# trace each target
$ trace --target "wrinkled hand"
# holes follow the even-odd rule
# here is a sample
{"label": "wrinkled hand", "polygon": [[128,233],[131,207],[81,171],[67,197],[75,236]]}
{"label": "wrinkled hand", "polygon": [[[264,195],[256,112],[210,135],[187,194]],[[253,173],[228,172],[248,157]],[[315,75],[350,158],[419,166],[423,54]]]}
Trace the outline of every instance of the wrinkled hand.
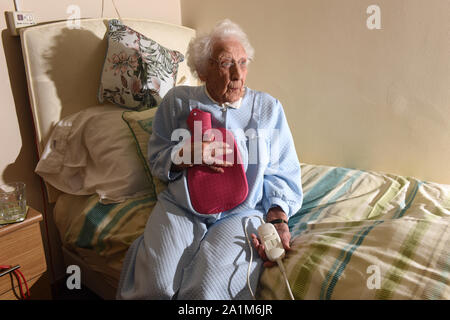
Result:
{"label": "wrinkled hand", "polygon": [[[278,223],[274,225],[279,235],[284,248],[287,251],[291,250],[290,244],[291,236],[288,225],[284,223]],[[272,267],[278,263],[269,261],[264,250],[264,246],[255,234],[251,234],[253,245],[264,262],[264,267]],[[287,220],[286,214],[282,211],[280,207],[274,207],[269,210],[267,216],[267,221],[278,219],[282,219]]]}
{"label": "wrinkled hand", "polygon": [[[230,145],[222,141],[214,141],[214,136],[208,136],[201,142],[188,141],[178,152],[173,160],[172,171],[180,171],[198,164],[206,166],[215,172],[220,173],[224,173],[223,167],[231,166],[234,164],[223,160],[223,156],[234,152]],[[201,155],[201,159],[195,159],[195,155]]]}

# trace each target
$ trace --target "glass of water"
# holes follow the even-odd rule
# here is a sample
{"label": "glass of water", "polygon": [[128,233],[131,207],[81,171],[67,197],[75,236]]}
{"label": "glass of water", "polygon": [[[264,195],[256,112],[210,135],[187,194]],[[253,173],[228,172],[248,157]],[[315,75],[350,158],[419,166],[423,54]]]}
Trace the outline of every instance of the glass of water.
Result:
{"label": "glass of water", "polygon": [[27,211],[26,204],[25,183],[21,182],[12,182],[0,186],[0,225],[5,224],[23,221],[25,219]]}

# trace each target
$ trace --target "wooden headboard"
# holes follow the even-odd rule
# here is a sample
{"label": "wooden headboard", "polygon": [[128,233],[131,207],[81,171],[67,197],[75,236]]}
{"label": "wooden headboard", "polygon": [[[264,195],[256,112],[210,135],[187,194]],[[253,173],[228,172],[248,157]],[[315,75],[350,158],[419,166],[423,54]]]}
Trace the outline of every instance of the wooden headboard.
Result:
{"label": "wooden headboard", "polygon": [[[27,28],[21,31],[21,40],[31,106],[35,128],[38,152],[40,158],[54,125],[61,119],[85,108],[99,104],[97,97],[103,63],[105,58],[107,43],[105,36],[109,18],[100,19],[82,19],[78,28],[74,28],[65,21],[45,24]],[[156,41],[167,48],[173,49],[185,54],[190,41],[195,35],[195,30],[185,27],[162,22],[138,19],[122,19],[124,24]],[[187,84],[194,85],[198,83],[190,72],[185,60],[180,65],[177,80],[185,79]],[[53,189],[47,184],[48,193],[50,202],[56,201],[56,196]]]}

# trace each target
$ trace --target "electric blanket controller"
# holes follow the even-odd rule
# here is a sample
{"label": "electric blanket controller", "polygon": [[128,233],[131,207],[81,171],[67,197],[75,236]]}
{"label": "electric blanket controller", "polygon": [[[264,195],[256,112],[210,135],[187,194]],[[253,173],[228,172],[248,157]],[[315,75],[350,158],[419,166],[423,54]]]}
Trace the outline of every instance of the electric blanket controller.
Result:
{"label": "electric blanket controller", "polygon": [[[272,223],[265,223],[263,219],[259,216],[251,216],[253,217],[257,217],[261,220],[261,224],[258,228],[258,235],[261,242],[264,246],[265,251],[266,255],[269,260],[277,263],[285,281],[291,299],[295,301],[295,298],[290,287],[286,272],[282,260],[285,256],[285,251],[280,238],[276,229]],[[250,262],[248,266],[247,275],[247,284],[253,299],[256,299],[251,287],[250,282],[250,276],[251,268],[253,257],[253,252],[248,235],[247,230],[248,223],[251,217],[248,217],[245,222],[244,230],[250,250]]]}
{"label": "electric blanket controller", "polygon": [[275,261],[279,259],[283,259],[285,255],[285,251],[278,233],[273,224],[269,223],[265,223],[260,225],[258,229],[258,234],[259,238],[263,244],[267,258],[271,261]]}

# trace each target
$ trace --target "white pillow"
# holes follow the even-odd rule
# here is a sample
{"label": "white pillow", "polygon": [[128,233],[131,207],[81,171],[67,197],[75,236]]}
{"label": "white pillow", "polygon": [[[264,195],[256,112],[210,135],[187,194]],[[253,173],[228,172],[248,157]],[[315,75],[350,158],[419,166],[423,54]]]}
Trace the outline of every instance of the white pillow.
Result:
{"label": "white pillow", "polygon": [[129,198],[154,193],[153,187],[147,179],[144,168],[138,155],[133,137],[122,117],[123,109],[113,105],[103,105],[91,107],[63,119],[59,121],[53,131],[35,170],[45,181],[63,192],[75,195],[87,195],[97,193],[102,203],[110,203],[121,202]]}

